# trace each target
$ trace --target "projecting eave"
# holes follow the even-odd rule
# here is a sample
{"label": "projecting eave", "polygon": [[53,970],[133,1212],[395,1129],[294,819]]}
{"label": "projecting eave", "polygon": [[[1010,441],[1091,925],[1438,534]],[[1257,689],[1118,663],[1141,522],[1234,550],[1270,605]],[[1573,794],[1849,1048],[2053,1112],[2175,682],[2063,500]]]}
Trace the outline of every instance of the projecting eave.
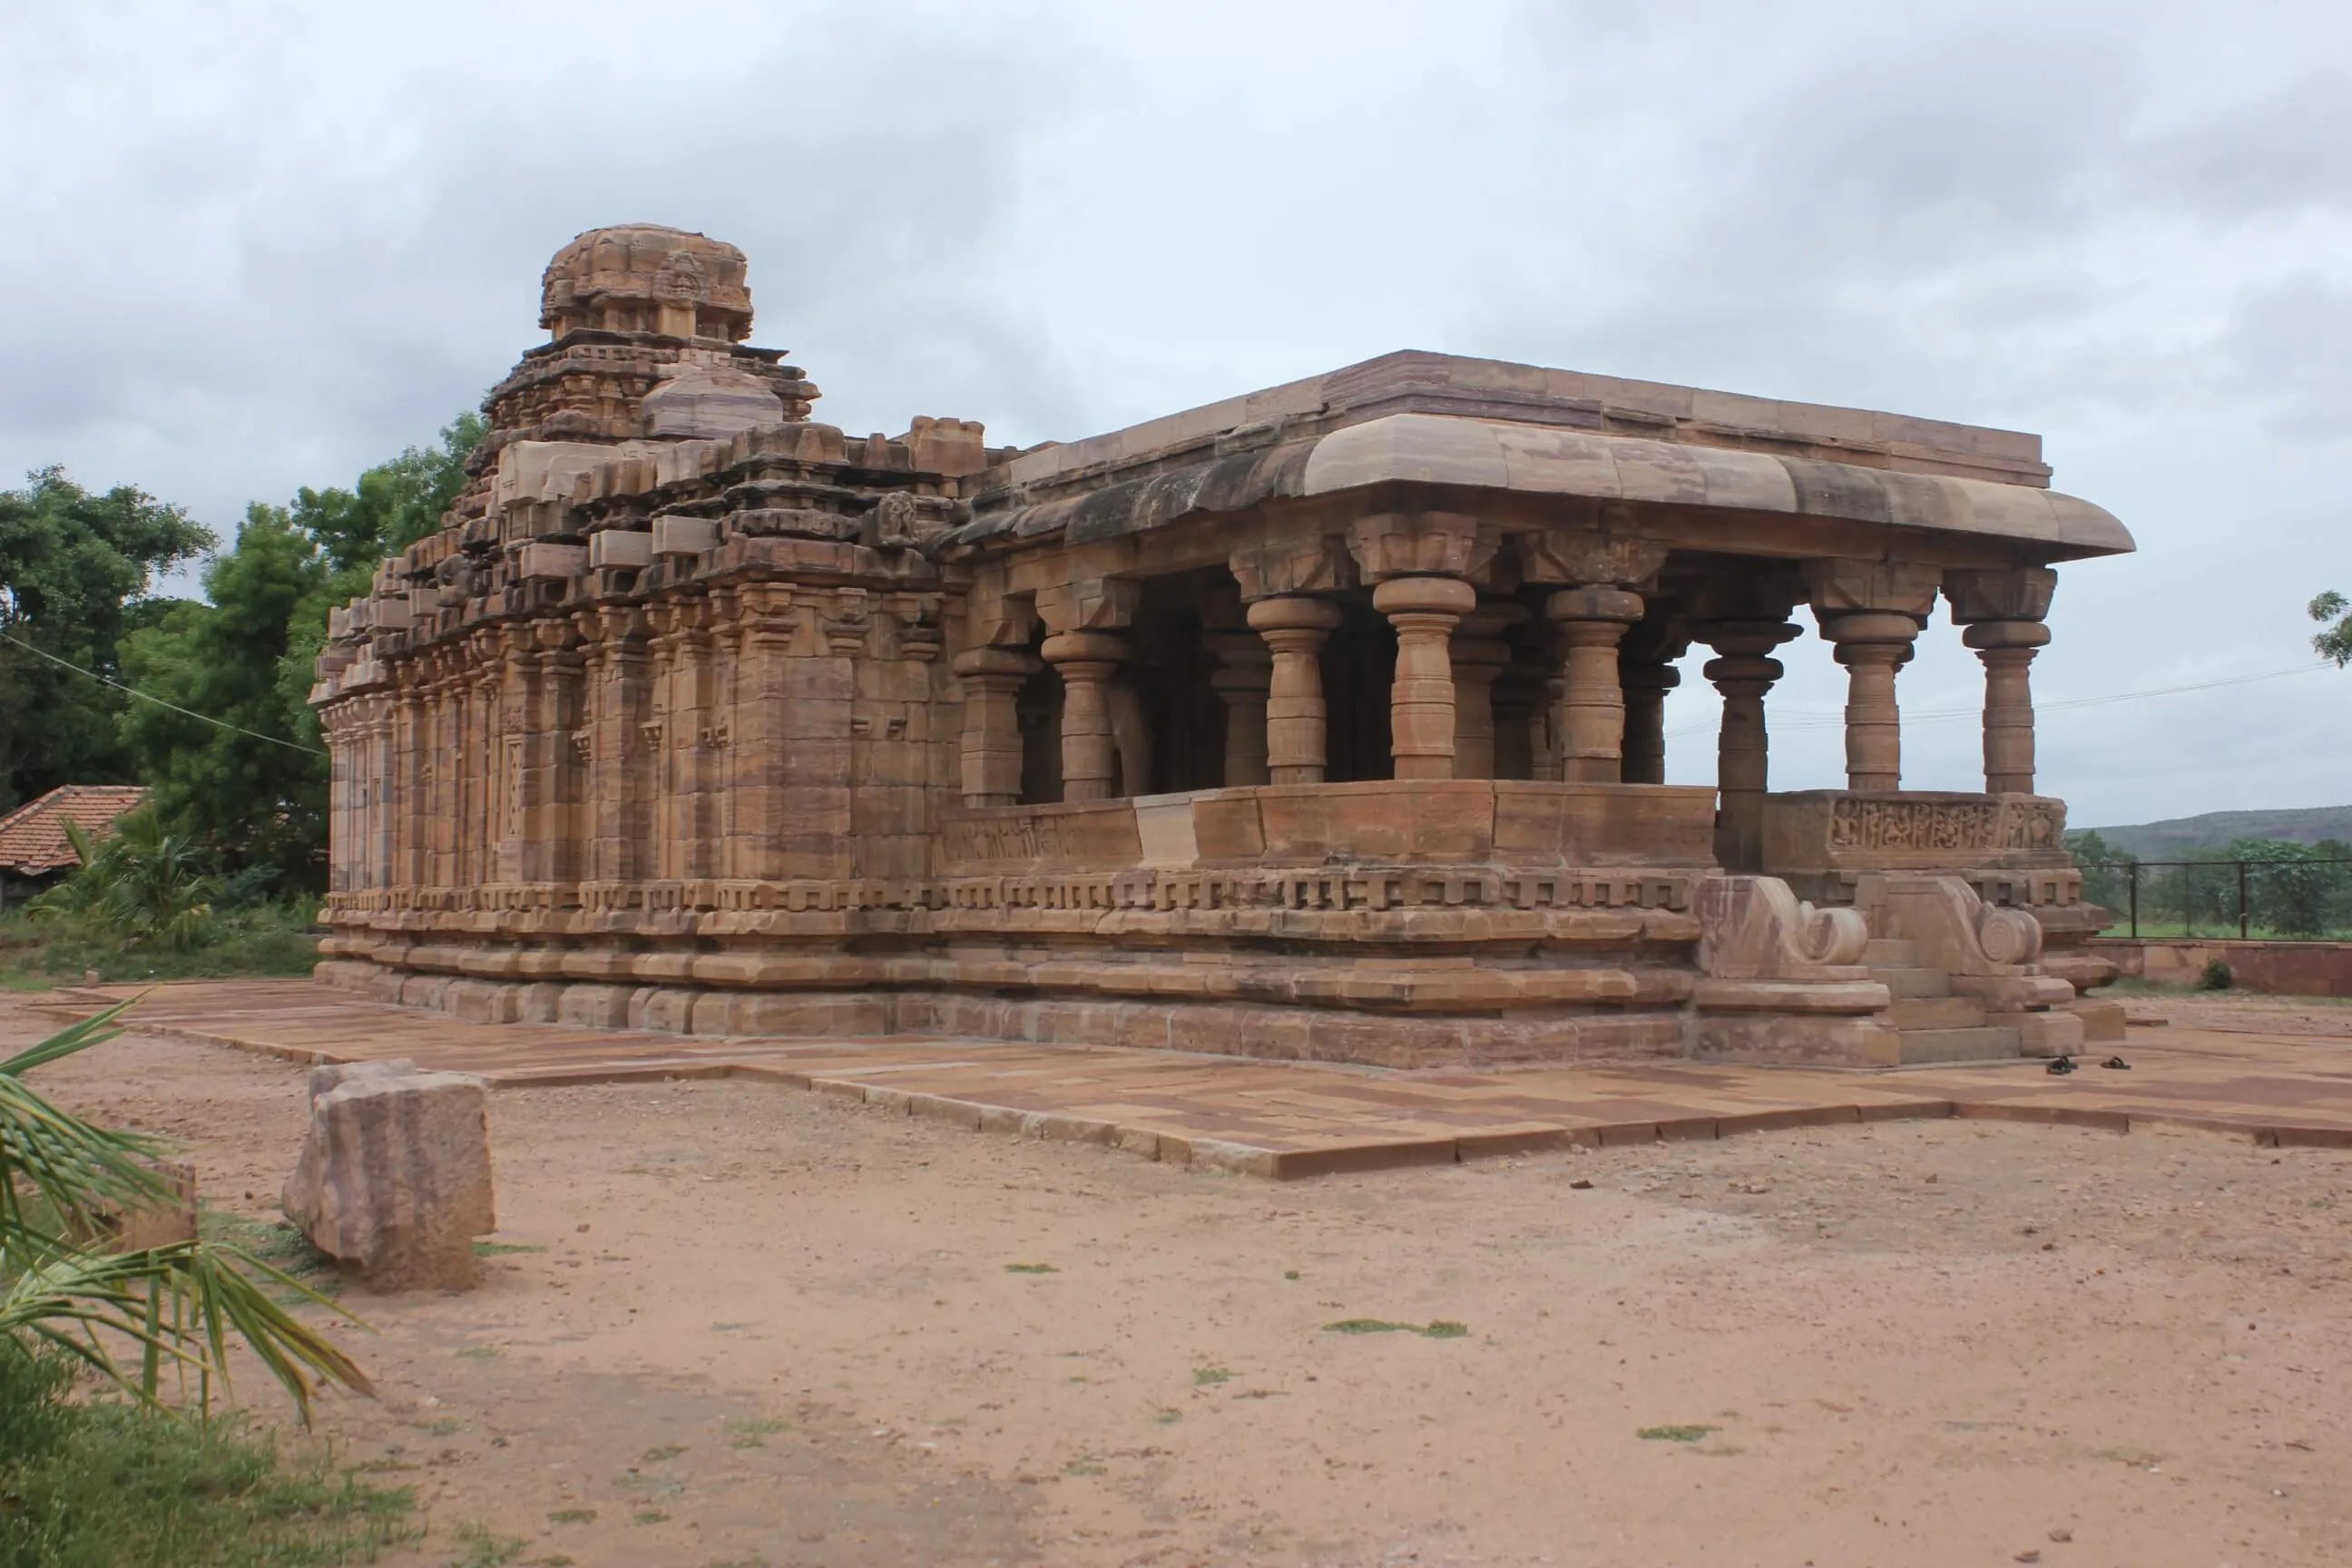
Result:
{"label": "projecting eave", "polygon": [[1306,459],[1300,493],[1312,498],[1394,482],[1423,483],[1529,494],[1795,515],[1946,532],[2025,544],[2051,561],[2130,552],[2137,545],[2115,516],[2087,501],[2047,489],[1955,477],[1901,472],[1813,458],[1610,436],[1506,421],[1401,413],[1334,431],[1317,440]]}

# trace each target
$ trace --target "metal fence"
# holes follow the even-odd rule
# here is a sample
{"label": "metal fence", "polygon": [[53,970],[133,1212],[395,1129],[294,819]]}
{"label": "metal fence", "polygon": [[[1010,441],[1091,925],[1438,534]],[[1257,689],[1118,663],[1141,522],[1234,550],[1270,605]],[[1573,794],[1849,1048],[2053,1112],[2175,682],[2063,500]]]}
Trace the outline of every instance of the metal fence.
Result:
{"label": "metal fence", "polygon": [[2249,859],[2082,862],[2084,900],[2109,908],[2133,937],[2227,937],[2282,941],[2352,941],[2352,858],[2314,857]]}

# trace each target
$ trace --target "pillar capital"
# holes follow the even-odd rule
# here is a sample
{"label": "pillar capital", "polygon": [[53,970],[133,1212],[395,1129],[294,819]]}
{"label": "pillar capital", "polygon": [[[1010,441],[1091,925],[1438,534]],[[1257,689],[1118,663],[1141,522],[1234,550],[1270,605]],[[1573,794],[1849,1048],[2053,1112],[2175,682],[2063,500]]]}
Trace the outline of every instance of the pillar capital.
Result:
{"label": "pillar capital", "polygon": [[1371,595],[1374,608],[1392,619],[1402,615],[1433,615],[1447,617],[1449,635],[1453,625],[1476,608],[1476,593],[1471,584],[1458,577],[1441,575],[1400,575],[1379,581]]}
{"label": "pillar capital", "polygon": [[1338,606],[1323,600],[1293,594],[1259,599],[1248,605],[1247,623],[1278,650],[1281,645],[1274,640],[1277,634],[1294,632],[1313,632],[1318,643],[1341,624],[1342,616]]}
{"label": "pillar capital", "polygon": [[1127,658],[1128,647],[1126,637],[1113,632],[1058,632],[1045,639],[1040,650],[1045,661],[1058,667],[1076,663],[1120,663]]}
{"label": "pillar capital", "polygon": [[1980,620],[1965,626],[1962,637],[1963,645],[1980,653],[1996,649],[2037,649],[2049,644],[2052,636],[2049,626],[2037,620]]}
{"label": "pillar capital", "polygon": [[1034,602],[1035,612],[1051,632],[1115,631],[1129,625],[1140,595],[1140,582],[1126,578],[1097,577],[1074,580],[1036,590]]}
{"label": "pillar capital", "polygon": [[1932,611],[1941,582],[1943,569],[1936,565],[1905,562],[1817,559],[1803,563],[1802,575],[1811,605],[1825,633],[1832,621],[1862,612],[1905,616],[1922,626]]}
{"label": "pillar capital", "polygon": [[1365,580],[1377,584],[1397,576],[1423,576],[1461,579],[1482,578],[1500,548],[1499,526],[1469,514],[1428,510],[1372,514],[1356,519],[1349,527],[1346,542]]}
{"label": "pillar capital", "polygon": [[1610,586],[1591,585],[1558,591],[1547,598],[1544,614],[1548,619],[1563,624],[1573,622],[1612,622],[1629,626],[1641,620],[1645,607],[1640,595]]}
{"label": "pillar capital", "polygon": [[1271,531],[1234,550],[1227,565],[1236,581],[1240,599],[1251,605],[1268,598],[1340,591],[1356,586],[1360,578],[1355,562],[1338,538],[1294,527],[1290,530]]}
{"label": "pillar capital", "polygon": [[1040,660],[1023,650],[1006,647],[983,647],[955,654],[950,661],[951,669],[958,677],[966,679],[1000,677],[1024,679],[1039,671]]}
{"label": "pillar capital", "polygon": [[1964,626],[1989,621],[2043,621],[2049,613],[2058,577],[2054,570],[2045,567],[2023,567],[2000,570],[1955,568],[1945,573],[1942,586],[1955,622]]}
{"label": "pillar capital", "polygon": [[1528,583],[1634,587],[1651,582],[1666,560],[1669,547],[1654,542],[1611,534],[1590,527],[1559,526],[1534,531],[1518,536],[1518,548],[1523,579]]}
{"label": "pillar capital", "polygon": [[1907,650],[1922,630],[1919,621],[1902,612],[1855,611],[1840,614],[1822,620],[1822,636],[1838,646],[1840,662],[1850,662],[1848,651],[1859,646],[1884,645]]}

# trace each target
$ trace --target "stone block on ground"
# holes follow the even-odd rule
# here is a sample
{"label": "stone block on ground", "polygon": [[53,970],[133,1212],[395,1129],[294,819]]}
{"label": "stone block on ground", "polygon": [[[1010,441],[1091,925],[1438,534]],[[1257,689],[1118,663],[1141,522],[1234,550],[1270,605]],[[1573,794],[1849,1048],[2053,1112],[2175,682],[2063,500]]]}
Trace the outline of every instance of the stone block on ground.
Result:
{"label": "stone block on ground", "polygon": [[485,1089],[480,1079],[461,1074],[423,1071],[403,1060],[319,1067],[310,1074],[310,1121],[297,1166],[286,1183],[283,1209],[320,1250],[357,1271],[375,1289],[464,1288],[475,1279],[472,1241],[496,1229]]}

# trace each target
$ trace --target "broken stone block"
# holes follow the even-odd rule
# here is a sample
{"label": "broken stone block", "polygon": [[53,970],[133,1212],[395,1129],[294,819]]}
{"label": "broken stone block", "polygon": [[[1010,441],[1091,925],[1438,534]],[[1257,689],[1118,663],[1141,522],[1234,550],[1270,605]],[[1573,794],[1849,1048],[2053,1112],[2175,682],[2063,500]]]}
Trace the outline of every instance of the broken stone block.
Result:
{"label": "broken stone block", "polygon": [[418,1070],[409,1060],[317,1067],[310,1079],[310,1122],[297,1166],[285,1185],[284,1210],[320,1250],[356,1270],[375,1289],[465,1288],[475,1280],[472,1239],[496,1230],[485,1085],[468,1075]]}

